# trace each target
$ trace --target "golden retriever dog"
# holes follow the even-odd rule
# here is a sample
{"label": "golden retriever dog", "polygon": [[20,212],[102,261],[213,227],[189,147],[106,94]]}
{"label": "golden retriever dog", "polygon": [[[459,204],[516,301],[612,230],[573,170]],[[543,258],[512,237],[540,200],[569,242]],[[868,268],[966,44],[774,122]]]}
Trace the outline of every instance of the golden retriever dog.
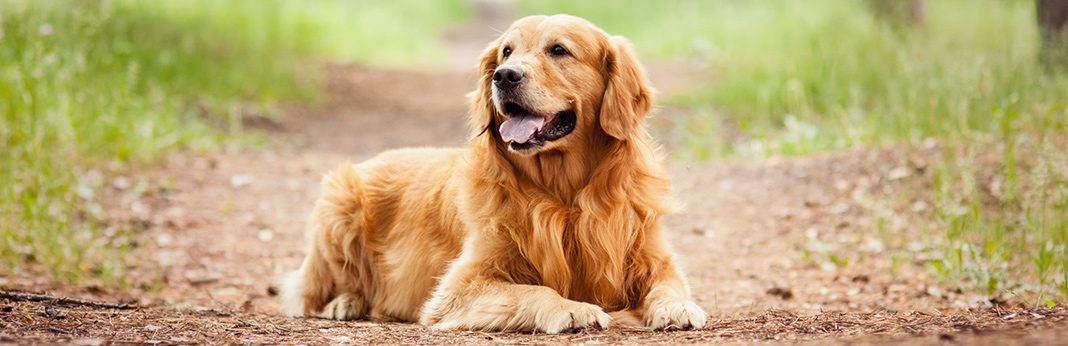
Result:
{"label": "golden retriever dog", "polygon": [[478,89],[470,94],[470,141],[465,148],[442,149],[420,148],[389,151],[360,164],[343,166],[327,174],[306,235],[309,246],[303,265],[284,282],[282,307],[288,315],[344,320],[416,321],[436,330],[483,330],[555,333],[591,327],[607,329],[613,318],[655,329],[701,328],[708,315],[692,301],[690,291],[662,234],[661,218],[669,211],[669,181],[643,122],[653,106],[652,91],[629,43],[623,37],[611,36],[585,20],[571,16],[530,16],[519,20],[488,46],[480,59]]}

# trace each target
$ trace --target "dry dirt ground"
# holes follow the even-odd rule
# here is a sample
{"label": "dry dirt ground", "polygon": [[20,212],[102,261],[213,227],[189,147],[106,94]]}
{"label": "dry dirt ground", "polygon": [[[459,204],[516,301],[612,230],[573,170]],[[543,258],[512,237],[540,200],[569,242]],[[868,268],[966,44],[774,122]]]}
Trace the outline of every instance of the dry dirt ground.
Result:
{"label": "dry dirt ground", "polygon": [[[135,303],[135,309],[106,309],[58,303],[0,299],[0,343],[307,343],[316,344],[361,343],[710,343],[812,342],[817,343],[931,343],[954,342],[1005,344],[1055,343],[1068,334],[1068,310],[1044,309],[1002,297],[986,297],[942,289],[919,264],[926,255],[921,246],[894,261],[888,247],[910,240],[906,224],[899,236],[882,236],[873,231],[883,213],[906,204],[905,214],[923,214],[922,201],[894,201],[896,189],[922,189],[927,179],[923,153],[880,148],[800,158],[739,162],[668,162],[682,210],[666,220],[670,238],[685,265],[697,300],[713,317],[703,330],[662,332],[621,329],[558,335],[468,332],[431,332],[418,325],[287,318],[278,315],[276,298],[278,277],[297,267],[304,253],[302,229],[317,193],[320,174],[344,162],[357,162],[385,149],[408,146],[458,146],[465,142],[463,93],[473,88],[474,78],[465,68],[428,72],[369,69],[355,66],[329,66],[328,97],[320,107],[290,107],[277,122],[255,122],[268,139],[265,148],[177,154],[155,167],[107,188],[113,222],[139,228],[138,245],[129,255],[131,287],[123,289],[62,285],[31,276],[0,278],[0,289],[38,292],[98,301]],[[705,74],[686,65],[650,63],[653,82],[668,93]],[[667,108],[653,124],[655,132],[668,138],[686,112]],[[827,258],[826,253],[848,254],[850,263]]]}

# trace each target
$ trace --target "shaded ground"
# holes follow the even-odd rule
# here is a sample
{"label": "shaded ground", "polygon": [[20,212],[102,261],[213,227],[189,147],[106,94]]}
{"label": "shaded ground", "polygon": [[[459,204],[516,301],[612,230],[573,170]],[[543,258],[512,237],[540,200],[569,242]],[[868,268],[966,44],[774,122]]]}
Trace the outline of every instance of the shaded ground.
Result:
{"label": "shaded ground", "polygon": [[[473,75],[458,67],[436,72],[391,71],[349,66],[331,66],[328,99],[320,108],[293,107],[268,134],[268,147],[257,150],[174,155],[157,168],[109,188],[115,222],[142,228],[140,246],[130,254],[132,288],[116,291],[94,287],[59,286],[31,277],[0,278],[0,287],[109,301],[136,301],[142,309],[114,310],[0,300],[0,342],[30,341],[103,343],[109,341],[180,343],[197,342],[338,343],[709,342],[800,341],[882,343],[903,341],[933,343],[950,340],[986,343],[1042,343],[1068,335],[1068,310],[1027,309],[997,297],[984,297],[943,290],[915,265],[897,265],[885,249],[891,240],[872,232],[883,210],[904,203],[912,214],[925,212],[915,201],[893,201],[894,190],[925,187],[924,152],[906,153],[890,148],[755,162],[701,163],[670,162],[669,166],[683,210],[667,219],[671,239],[687,268],[697,301],[714,317],[705,330],[657,333],[622,329],[555,336],[502,333],[436,333],[414,325],[283,318],[277,315],[276,283],[281,274],[297,267],[304,253],[302,229],[318,190],[319,175],[344,162],[357,162],[385,149],[406,146],[456,146],[465,143],[463,95],[473,88]],[[649,63],[652,79],[666,93],[706,74],[684,64]],[[681,112],[667,111],[656,123],[670,125]],[[905,262],[923,261],[924,249],[917,248]],[[850,264],[830,258],[828,253],[847,254]]]}
{"label": "shaded ground", "polygon": [[[428,344],[549,343],[759,343],[815,341],[822,343],[888,343],[903,342],[928,344],[951,340],[1004,344],[1023,344],[1048,343],[1068,335],[1064,322],[1068,315],[1063,311],[1037,310],[1033,311],[1011,310],[958,311],[943,313],[908,312],[841,313],[833,312],[805,316],[782,310],[770,310],[744,317],[715,320],[704,330],[668,332],[617,329],[560,335],[470,332],[430,332],[419,326],[406,324],[381,324],[366,322],[340,322],[324,320],[297,320],[265,314],[230,313],[212,310],[177,309],[170,307],[146,308],[134,311],[111,311],[94,309],[54,307],[50,308],[21,303],[7,305],[3,328],[13,334],[0,334],[0,342],[23,341],[74,342],[82,344],[101,344],[120,340],[149,343],[192,343],[196,342],[337,344],[342,343]],[[1037,334],[1035,328],[1048,328]]]}

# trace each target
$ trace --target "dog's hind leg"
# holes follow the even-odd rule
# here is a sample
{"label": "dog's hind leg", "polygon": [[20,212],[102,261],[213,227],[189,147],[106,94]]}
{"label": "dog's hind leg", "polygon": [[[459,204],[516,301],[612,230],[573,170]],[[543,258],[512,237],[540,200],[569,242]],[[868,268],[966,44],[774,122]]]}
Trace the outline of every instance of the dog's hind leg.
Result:
{"label": "dog's hind leg", "polygon": [[332,277],[326,264],[315,251],[310,251],[300,269],[287,275],[282,284],[281,293],[281,307],[284,314],[291,316],[316,316],[330,300],[334,294],[334,286]]}
{"label": "dog's hind leg", "polygon": [[291,316],[314,316],[331,319],[346,320],[364,318],[369,310],[369,297],[372,276],[364,234],[362,202],[359,177],[352,165],[345,165],[326,175],[322,184],[323,194],[316,204],[306,236],[309,246],[309,251],[300,269],[286,278],[282,288],[282,311]]}

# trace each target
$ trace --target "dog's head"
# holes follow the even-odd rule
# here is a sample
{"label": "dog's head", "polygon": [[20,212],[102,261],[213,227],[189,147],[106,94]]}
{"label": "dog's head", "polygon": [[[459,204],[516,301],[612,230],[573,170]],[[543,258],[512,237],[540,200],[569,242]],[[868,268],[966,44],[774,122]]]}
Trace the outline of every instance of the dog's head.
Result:
{"label": "dog's head", "polygon": [[472,127],[481,133],[488,133],[515,154],[533,155],[546,150],[565,147],[581,138],[593,138],[597,136],[624,141],[635,135],[654,101],[643,71],[625,38],[610,36],[584,19],[566,15],[524,17],[517,21],[486,49],[481,57],[479,87],[473,95]]}

